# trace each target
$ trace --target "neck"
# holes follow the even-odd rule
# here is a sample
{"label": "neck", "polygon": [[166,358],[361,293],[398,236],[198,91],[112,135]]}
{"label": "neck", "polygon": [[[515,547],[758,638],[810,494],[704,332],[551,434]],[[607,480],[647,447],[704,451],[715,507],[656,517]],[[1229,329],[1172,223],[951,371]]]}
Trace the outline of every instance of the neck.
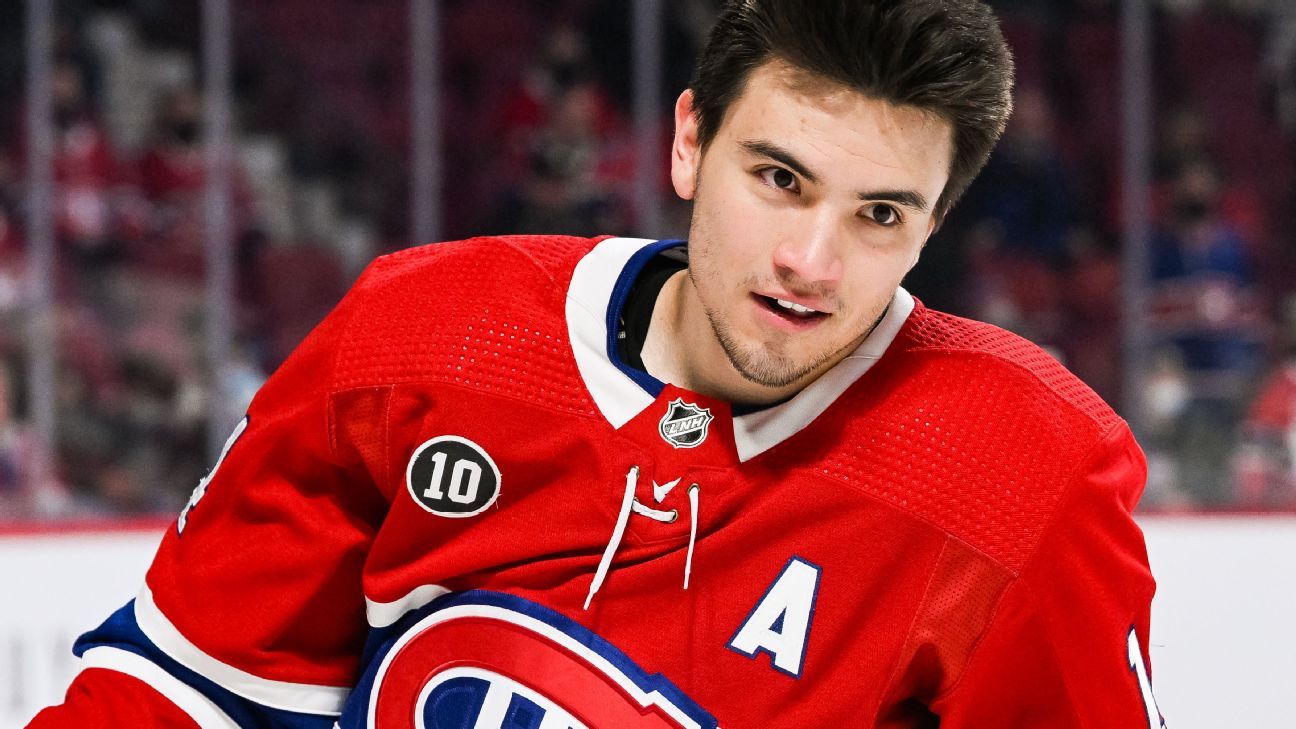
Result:
{"label": "neck", "polygon": [[659,380],[708,396],[736,404],[760,406],[784,401],[804,387],[814,376],[777,389],[751,382],[736,369],[716,336],[687,270],[674,274],[662,289],[655,304],[642,353],[642,360],[647,371]]}

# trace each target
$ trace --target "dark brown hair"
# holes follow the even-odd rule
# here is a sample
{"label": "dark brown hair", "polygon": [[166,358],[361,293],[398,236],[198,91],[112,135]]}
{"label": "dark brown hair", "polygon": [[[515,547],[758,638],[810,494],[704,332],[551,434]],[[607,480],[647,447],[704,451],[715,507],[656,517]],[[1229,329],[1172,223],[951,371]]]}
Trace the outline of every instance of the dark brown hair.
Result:
{"label": "dark brown hair", "polygon": [[977,0],[728,0],[709,36],[691,84],[702,147],[714,140],[730,106],[739,98],[753,69],[777,58],[809,74],[853,88],[871,97],[897,105],[917,107],[941,117],[953,126],[953,154],[949,180],[935,208],[939,221],[982,169],[1005,127],[1012,105],[1013,62],[993,11]]}

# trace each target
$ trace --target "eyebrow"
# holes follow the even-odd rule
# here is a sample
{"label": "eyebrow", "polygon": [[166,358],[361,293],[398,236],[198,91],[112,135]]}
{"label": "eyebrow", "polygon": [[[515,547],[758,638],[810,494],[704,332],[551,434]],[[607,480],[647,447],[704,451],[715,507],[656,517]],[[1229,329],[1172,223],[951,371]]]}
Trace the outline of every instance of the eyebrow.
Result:
{"label": "eyebrow", "polygon": [[[810,182],[816,184],[820,182],[819,178],[792,153],[773,143],[761,140],[745,140],[740,142],[740,146],[751,154],[771,159],[786,166]],[[909,190],[877,190],[857,193],[857,198],[864,201],[883,201],[892,202],[925,213],[929,211],[931,206],[926,197],[917,191]]]}
{"label": "eyebrow", "polygon": [[747,140],[739,142],[741,146],[750,153],[772,159],[781,163],[794,171],[811,183],[818,183],[820,179],[790,152],[770,142],[758,140]]}
{"label": "eyebrow", "polygon": [[857,194],[858,199],[865,201],[888,201],[917,210],[918,212],[925,213],[929,211],[930,205],[925,196],[916,191],[906,190],[880,190],[861,192]]}

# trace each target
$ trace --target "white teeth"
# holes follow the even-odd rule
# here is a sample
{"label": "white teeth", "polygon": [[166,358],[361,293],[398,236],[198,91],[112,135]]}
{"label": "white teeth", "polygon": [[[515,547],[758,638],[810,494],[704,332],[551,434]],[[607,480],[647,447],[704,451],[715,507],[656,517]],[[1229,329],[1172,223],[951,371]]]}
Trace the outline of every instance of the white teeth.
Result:
{"label": "white teeth", "polygon": [[781,307],[801,314],[818,313],[816,310],[791,302],[775,298],[775,302]]}

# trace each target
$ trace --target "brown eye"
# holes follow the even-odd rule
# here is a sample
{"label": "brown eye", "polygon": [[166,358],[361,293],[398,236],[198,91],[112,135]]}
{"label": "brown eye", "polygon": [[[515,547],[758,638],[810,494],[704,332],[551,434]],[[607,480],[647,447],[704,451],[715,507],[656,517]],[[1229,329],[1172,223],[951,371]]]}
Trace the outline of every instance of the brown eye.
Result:
{"label": "brown eye", "polygon": [[759,171],[759,175],[766,184],[779,189],[795,193],[799,191],[796,176],[788,170],[780,167],[770,167]]}
{"label": "brown eye", "polygon": [[894,226],[900,224],[902,220],[898,210],[891,205],[879,203],[870,207],[868,215],[872,220],[880,225],[888,227]]}

